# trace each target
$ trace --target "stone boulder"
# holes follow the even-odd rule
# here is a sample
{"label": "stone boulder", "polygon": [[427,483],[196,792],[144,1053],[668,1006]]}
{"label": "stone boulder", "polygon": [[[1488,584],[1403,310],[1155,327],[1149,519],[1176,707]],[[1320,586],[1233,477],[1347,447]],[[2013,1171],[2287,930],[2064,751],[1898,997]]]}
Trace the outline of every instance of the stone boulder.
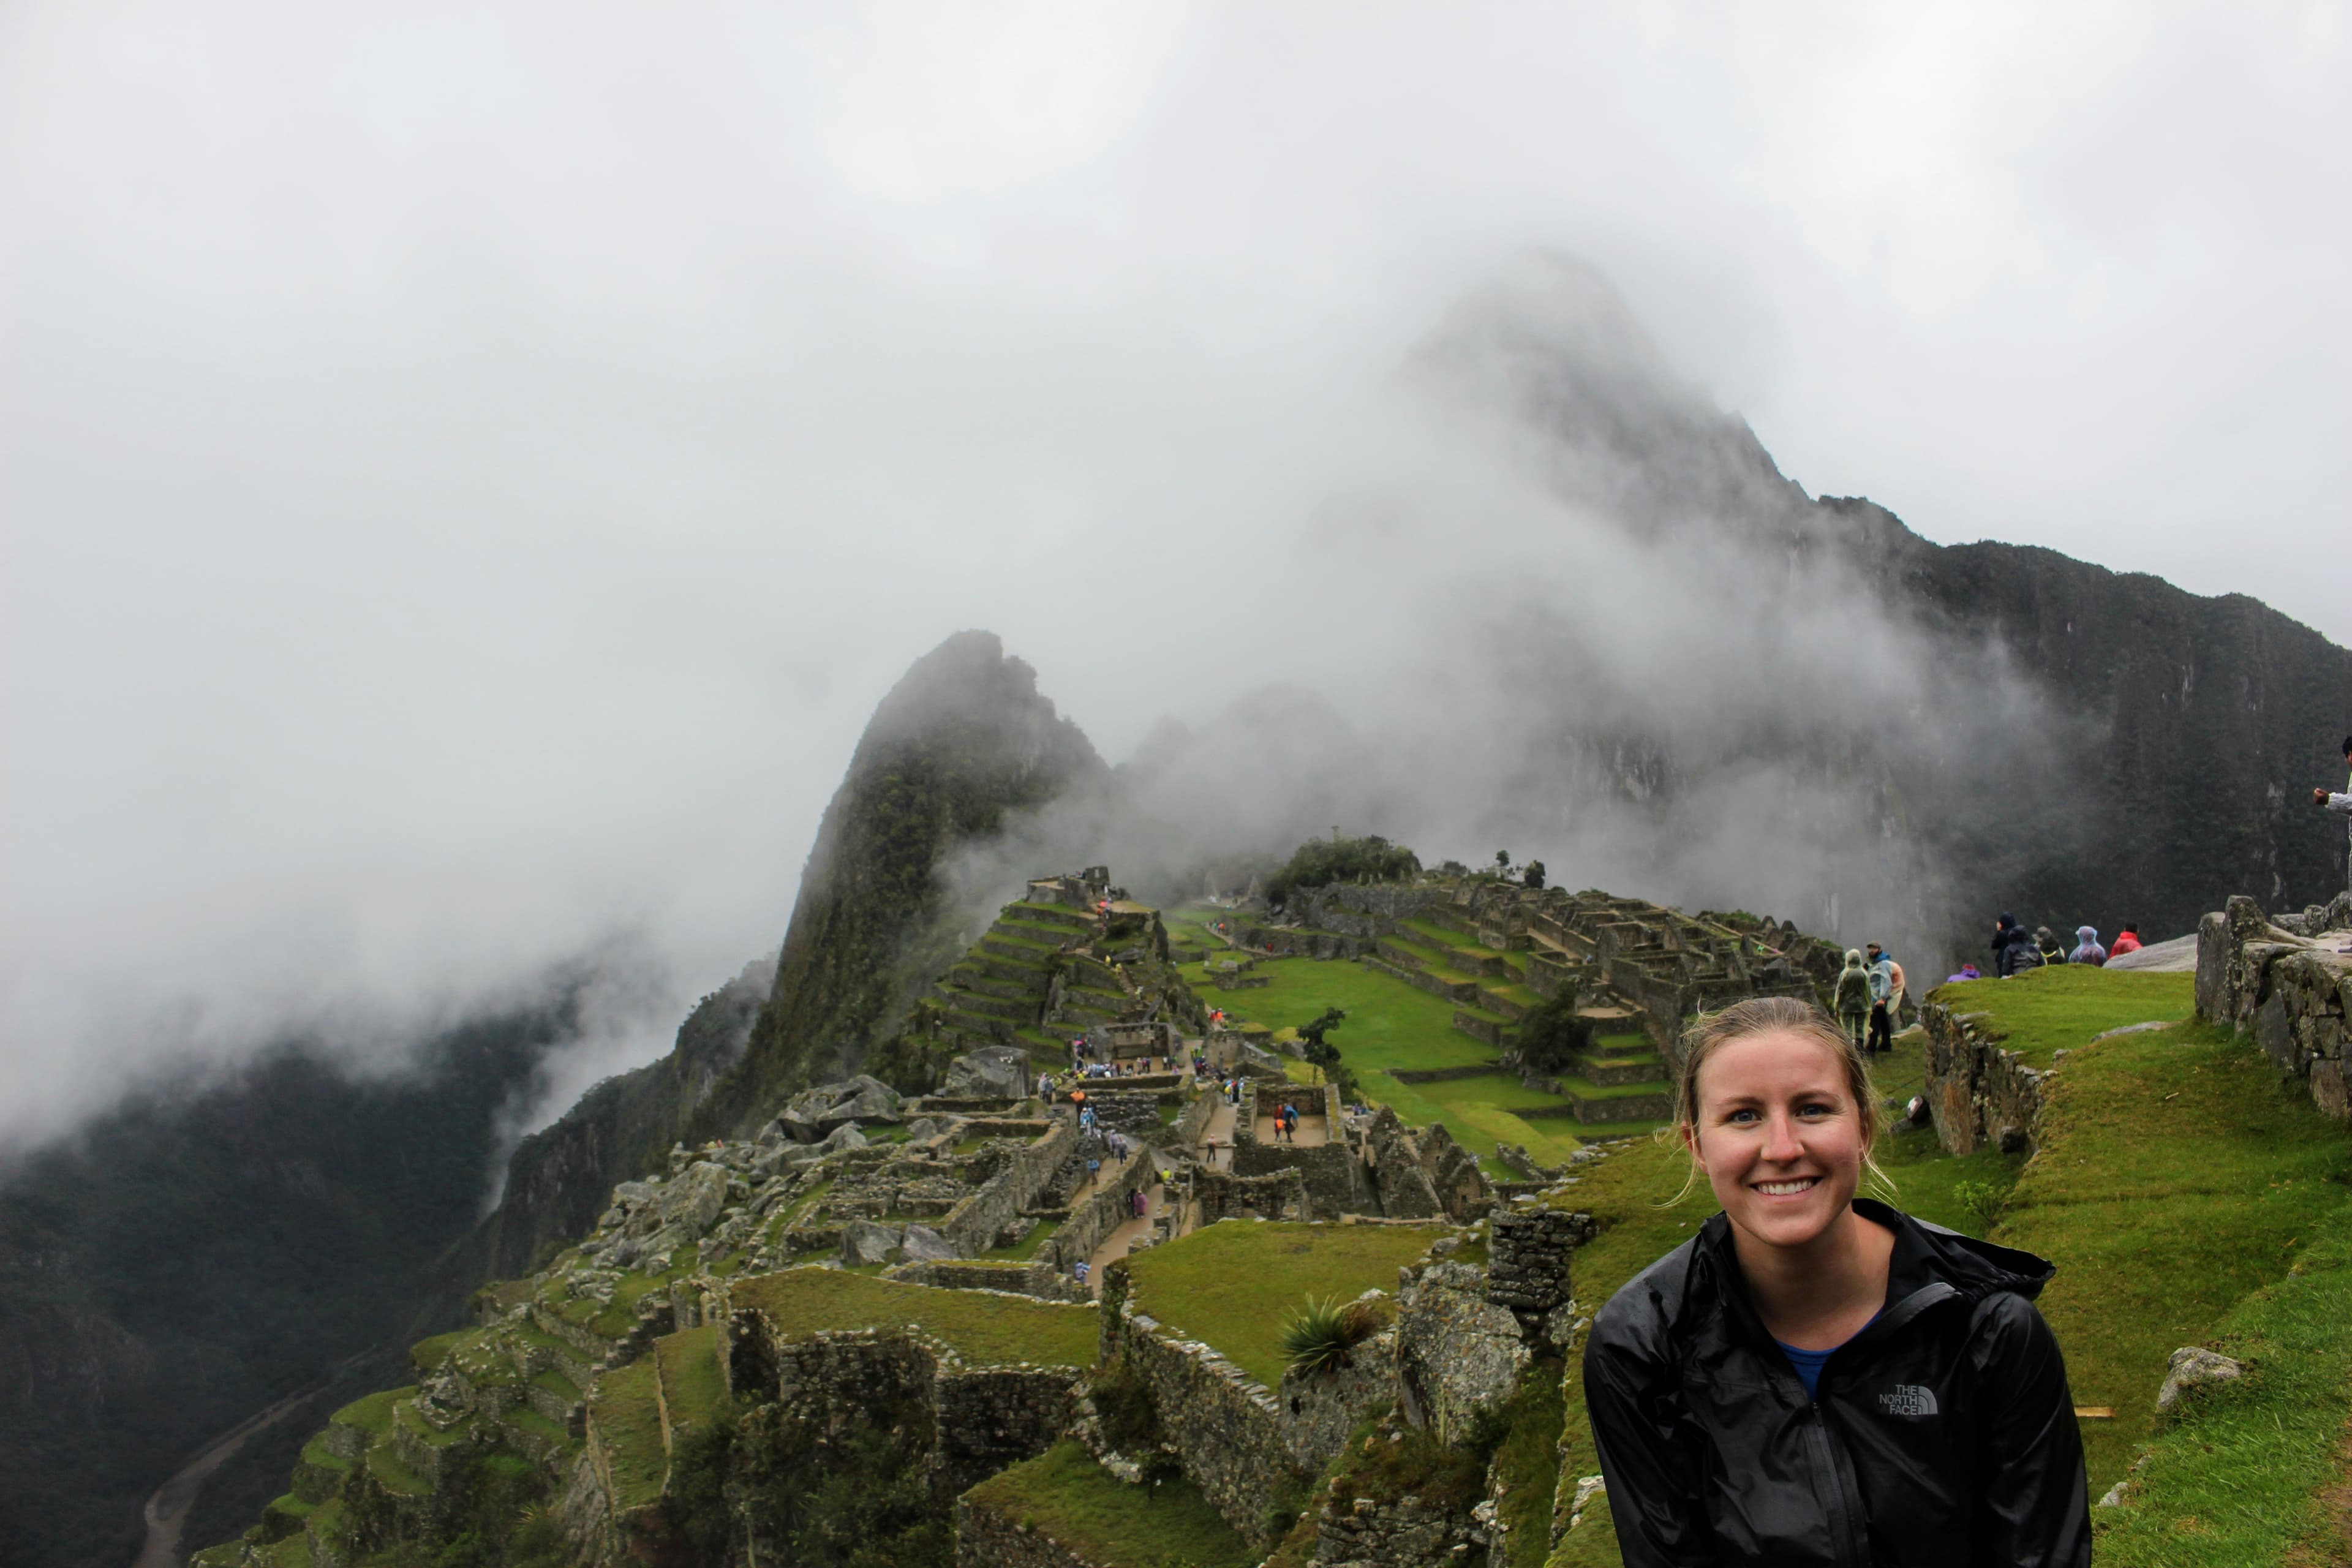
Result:
{"label": "stone boulder", "polygon": [[656,1203],[664,1229],[673,1228],[690,1236],[699,1236],[714,1222],[725,1205],[730,1173],[719,1164],[703,1161],[691,1166],[674,1180],[664,1184]]}
{"label": "stone boulder", "polygon": [[836,1126],[816,1147],[821,1152],[833,1152],[846,1149],[865,1147],[868,1141],[856,1121],[848,1121]]}
{"label": "stone boulder", "polygon": [[865,1074],[855,1078],[812,1088],[793,1096],[777,1117],[775,1124],[782,1135],[802,1142],[817,1142],[845,1121],[894,1121],[899,1120],[901,1098],[895,1089]]}
{"label": "stone boulder", "polygon": [[952,1099],[1019,1099],[1028,1094],[1028,1058],[1024,1050],[1010,1047],[988,1047],[952,1058],[940,1091],[942,1096]]}
{"label": "stone boulder", "polygon": [[1426,1269],[1404,1296],[1396,1326],[1396,1363],[1407,1416],[1416,1425],[1432,1427],[1448,1443],[1467,1439],[1510,1398],[1532,1357],[1517,1318],[1508,1309],[1486,1300],[1485,1272],[1470,1265],[1441,1261]]}
{"label": "stone boulder", "polygon": [[2243,1375],[2243,1364],[2231,1357],[2198,1347],[2185,1347],[2176,1350],[2169,1359],[2168,1373],[2157,1398],[2158,1411],[2172,1412],[2184,1397],[2219,1384],[2234,1380]]}
{"label": "stone boulder", "polygon": [[887,1262],[890,1254],[900,1247],[903,1234],[901,1227],[859,1219],[849,1224],[843,1232],[842,1255],[845,1264],[853,1267]]}
{"label": "stone boulder", "polygon": [[956,1259],[961,1256],[954,1245],[931,1227],[918,1224],[910,1224],[905,1229],[900,1243],[906,1260],[911,1262],[936,1261]]}

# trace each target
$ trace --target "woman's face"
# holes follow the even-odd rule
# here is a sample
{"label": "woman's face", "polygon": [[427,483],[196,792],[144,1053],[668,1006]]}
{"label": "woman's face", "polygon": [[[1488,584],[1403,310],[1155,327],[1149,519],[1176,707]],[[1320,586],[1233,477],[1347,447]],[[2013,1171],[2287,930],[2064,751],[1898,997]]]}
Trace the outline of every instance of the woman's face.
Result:
{"label": "woman's face", "polygon": [[1867,1144],[1839,1054],[1808,1036],[1783,1029],[1735,1039],[1717,1047],[1701,1065],[1697,1081],[1697,1122],[1684,1134],[1732,1224],[1769,1246],[1798,1247],[1813,1241],[1846,1211],[1857,1187]]}

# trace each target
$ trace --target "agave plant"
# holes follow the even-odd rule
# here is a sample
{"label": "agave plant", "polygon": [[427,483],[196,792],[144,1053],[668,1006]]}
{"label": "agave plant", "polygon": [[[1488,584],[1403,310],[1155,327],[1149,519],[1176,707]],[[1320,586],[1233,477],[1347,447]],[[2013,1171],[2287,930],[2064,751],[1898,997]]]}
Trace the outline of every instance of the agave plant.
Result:
{"label": "agave plant", "polygon": [[1341,1304],[1335,1297],[1309,1297],[1285,1324],[1281,1342],[1289,1366],[1304,1376],[1349,1366],[1352,1349],[1379,1331],[1386,1320],[1377,1302],[1360,1300]]}

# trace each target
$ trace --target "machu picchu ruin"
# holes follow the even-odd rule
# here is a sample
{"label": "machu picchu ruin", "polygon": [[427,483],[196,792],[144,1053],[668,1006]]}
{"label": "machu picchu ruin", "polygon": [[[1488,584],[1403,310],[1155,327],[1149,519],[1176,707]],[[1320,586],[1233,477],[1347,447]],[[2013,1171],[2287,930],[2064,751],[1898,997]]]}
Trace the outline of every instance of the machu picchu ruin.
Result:
{"label": "machu picchu ruin", "polygon": [[[1024,1568],[1034,1489],[1151,1487],[1227,1560],[1253,1562],[1313,1512],[1338,1540],[1396,1531],[1450,1562],[1499,1542],[1506,1528],[1475,1496],[1397,1520],[1333,1516],[1307,1493],[1369,1418],[1440,1447],[1496,1415],[1574,1331],[1568,1255],[1591,1225],[1564,1204],[1611,1134],[1660,1120],[1675,1028],[1687,1011],[1740,994],[1810,993],[1822,945],[1766,922],[1690,916],[1634,900],[1467,878],[1305,889],[1279,924],[1249,909],[1195,905],[1165,918],[1095,868],[1032,880],[920,998],[908,1023],[933,1081],[908,1089],[863,1072],[793,1090],[749,1134],[674,1145],[661,1169],[615,1184],[593,1226],[531,1272],[474,1291],[473,1323],[414,1347],[415,1382],[344,1407],[304,1449],[290,1488],[241,1539],[197,1553],[198,1568],[349,1568],[396,1561],[514,1503],[543,1548],[586,1565],[695,1555],[714,1540],[745,1563],[792,1558],[793,1510],[777,1487],[814,1489],[848,1450],[905,1479],[911,1530],[950,1526],[962,1568]],[[1365,1058],[1356,1101],[1299,1053],[1289,997],[1321,975],[1415,1013],[1402,1062]],[[1348,1301],[1361,1334],[1329,1371],[1287,1369],[1268,1336],[1319,1291]],[[1552,1074],[1518,1061],[1515,1027],[1537,1007],[1566,999],[1591,1047]],[[1381,1086],[1475,1095],[1507,1088],[1509,1108],[1465,1100],[1456,1123],[1402,1116]],[[1351,994],[1360,1035],[1379,1013]],[[1233,986],[1244,964],[1265,984]]]}

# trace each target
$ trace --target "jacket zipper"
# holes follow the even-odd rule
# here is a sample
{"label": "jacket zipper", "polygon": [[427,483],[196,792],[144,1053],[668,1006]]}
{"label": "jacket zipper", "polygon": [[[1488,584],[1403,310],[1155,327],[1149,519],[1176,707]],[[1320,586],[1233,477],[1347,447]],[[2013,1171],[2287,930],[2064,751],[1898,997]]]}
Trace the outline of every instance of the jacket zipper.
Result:
{"label": "jacket zipper", "polygon": [[[1819,1400],[1808,1395],[1808,1411],[1816,1445],[1816,1462],[1827,1474],[1830,1483],[1822,1495],[1834,1500],[1830,1510],[1842,1561],[1859,1568],[1871,1568],[1864,1501],[1850,1486],[1851,1463],[1843,1463],[1842,1445],[1832,1431]],[[1958,1292],[1947,1283],[1939,1282],[1918,1290],[1883,1312],[1864,1333],[1877,1330],[1880,1337],[1891,1336],[1931,1306]],[[1821,1375],[1826,1378],[1837,1354],[1847,1349],[1843,1344],[1832,1353],[1832,1363],[1824,1363]]]}

